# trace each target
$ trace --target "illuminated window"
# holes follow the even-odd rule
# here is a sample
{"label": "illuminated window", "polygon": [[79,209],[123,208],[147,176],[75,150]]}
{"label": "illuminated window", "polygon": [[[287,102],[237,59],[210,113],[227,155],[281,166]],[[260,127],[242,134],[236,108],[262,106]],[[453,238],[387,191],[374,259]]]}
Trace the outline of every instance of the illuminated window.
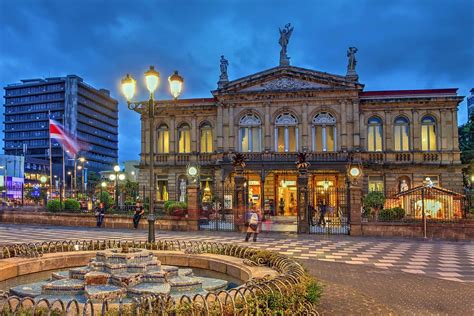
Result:
{"label": "illuminated window", "polygon": [[426,180],[428,177],[430,181],[431,181],[433,185],[439,187],[440,185],[439,180],[439,176],[435,175],[426,175],[424,176],[423,177],[423,181],[427,181]]}
{"label": "illuminated window", "polygon": [[212,128],[210,124],[206,123],[201,126],[200,133],[201,131],[200,140],[200,152],[205,153],[211,153],[213,150],[213,145]]}
{"label": "illuminated window", "polygon": [[157,149],[158,153],[169,153],[169,131],[167,126],[163,124],[158,129],[158,147]]}
{"label": "illuminated window", "polygon": [[188,124],[182,124],[178,130],[178,142],[179,146],[178,151],[180,153],[189,153],[191,152],[190,145],[191,141],[190,140],[190,128]]}
{"label": "illuminated window", "polygon": [[241,117],[239,124],[239,150],[242,152],[261,152],[261,121],[255,114],[250,113]]}
{"label": "illuminated window", "polygon": [[368,186],[369,192],[375,191],[382,192],[384,191],[384,180],[383,176],[369,176],[368,179]]}
{"label": "illuminated window", "polygon": [[336,119],[329,113],[325,112],[321,112],[314,117],[312,121],[313,125],[312,130],[312,147],[313,151],[325,152],[326,151],[335,151],[336,145]]}
{"label": "illuminated window", "polygon": [[276,118],[275,123],[275,150],[278,152],[296,152],[298,149],[298,126],[297,128],[298,121],[294,115],[289,113],[282,113]]}
{"label": "illuminated window", "polygon": [[436,123],[435,119],[431,116],[424,116],[421,123],[422,125],[422,136],[422,150],[426,151],[430,151],[437,150],[436,131]]}
{"label": "illuminated window", "polygon": [[371,117],[368,121],[368,151],[382,151],[382,122],[380,118],[376,117]]}
{"label": "illuminated window", "polygon": [[409,120],[404,117],[398,117],[395,119],[394,126],[394,150],[397,151],[408,151],[409,149]]}

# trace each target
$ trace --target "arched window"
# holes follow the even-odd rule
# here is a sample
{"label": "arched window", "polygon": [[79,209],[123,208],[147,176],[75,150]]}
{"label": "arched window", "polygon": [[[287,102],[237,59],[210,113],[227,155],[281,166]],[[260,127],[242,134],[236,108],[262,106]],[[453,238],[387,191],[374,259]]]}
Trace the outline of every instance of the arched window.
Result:
{"label": "arched window", "polygon": [[436,120],[431,116],[424,116],[421,121],[421,125],[422,131],[421,129],[422,136],[421,134],[422,142],[422,150],[426,151],[430,151],[437,150],[437,143],[436,139],[437,137],[436,132],[437,134],[436,127]]}
{"label": "arched window", "polygon": [[380,118],[376,117],[371,117],[368,121],[368,151],[382,151],[382,121]]}
{"label": "arched window", "polygon": [[296,117],[290,113],[286,112],[281,114],[276,118],[275,123],[275,147],[277,152],[296,152],[298,149],[298,126],[297,128],[298,121]]}
{"label": "arched window", "polygon": [[205,153],[211,153],[213,150],[213,144],[212,127],[209,123],[205,123],[201,125],[200,132],[200,152]]}
{"label": "arched window", "polygon": [[336,145],[336,120],[330,113],[326,112],[321,112],[314,117],[312,121],[312,147],[313,151],[321,152],[330,151],[335,151]]}
{"label": "arched window", "polygon": [[157,145],[157,152],[160,153],[169,153],[169,130],[167,125],[165,124],[161,124],[163,125],[160,125],[157,131],[158,136]]}
{"label": "arched window", "polygon": [[408,151],[410,147],[409,136],[409,122],[407,118],[400,116],[395,119],[394,124],[394,150],[397,151]]}
{"label": "arched window", "polygon": [[261,152],[261,121],[254,113],[250,113],[241,117],[239,124],[239,150],[242,152]]}
{"label": "arched window", "polygon": [[178,152],[181,153],[189,153],[191,152],[190,143],[191,143],[190,136],[190,127],[187,123],[183,123],[178,129]]}

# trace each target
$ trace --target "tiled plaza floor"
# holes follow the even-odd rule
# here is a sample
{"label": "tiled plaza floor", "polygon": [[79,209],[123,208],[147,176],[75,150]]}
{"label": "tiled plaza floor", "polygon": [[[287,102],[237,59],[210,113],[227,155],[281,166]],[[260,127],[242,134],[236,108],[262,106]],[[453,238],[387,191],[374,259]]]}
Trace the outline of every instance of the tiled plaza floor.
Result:
{"label": "tiled plaza floor", "polygon": [[[262,233],[257,243],[246,243],[250,246],[272,250],[297,258],[325,287],[318,310],[323,315],[474,315],[474,244],[470,242],[452,242],[398,239],[360,238],[345,236],[300,235],[276,233]],[[0,223],[0,245],[12,243],[50,241],[54,240],[101,239],[146,240],[146,231],[101,229],[78,227],[60,227],[4,224]],[[218,232],[165,232],[157,231],[157,239],[192,240],[245,243],[242,234]]]}
{"label": "tiled plaza floor", "polygon": [[[383,270],[395,270],[417,275],[421,275],[458,282],[474,282],[474,242],[451,242],[395,239],[359,238],[344,236],[299,235],[276,233],[262,233],[257,243],[249,242],[250,246],[271,250],[300,259],[315,259],[319,261],[338,262],[353,265],[361,265],[374,267]],[[27,242],[35,242],[52,240],[99,239],[113,239],[146,240],[146,231],[140,230],[124,230],[100,229],[80,227],[61,227],[0,224],[0,244]],[[195,240],[244,243],[242,234],[219,232],[169,232],[157,231],[157,238],[179,240]]]}

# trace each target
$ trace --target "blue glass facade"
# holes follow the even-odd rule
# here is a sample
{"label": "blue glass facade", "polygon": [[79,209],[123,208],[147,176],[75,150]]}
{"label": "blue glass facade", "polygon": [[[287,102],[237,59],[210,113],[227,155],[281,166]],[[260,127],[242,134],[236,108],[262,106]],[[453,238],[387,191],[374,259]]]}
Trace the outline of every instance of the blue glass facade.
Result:
{"label": "blue glass facade", "polygon": [[[73,75],[64,77],[24,80],[17,84],[12,84],[5,87],[4,120],[4,154],[19,155],[24,154],[28,157],[38,159],[49,159],[48,111],[51,117],[62,123],[69,132],[88,144],[88,149],[80,154],[88,160],[88,168],[95,171],[110,170],[112,166],[118,159],[118,102],[110,96],[108,90],[98,90],[86,84],[80,77]],[[62,154],[61,147],[53,142],[53,169],[62,164]],[[68,165],[73,164],[69,160]]]}

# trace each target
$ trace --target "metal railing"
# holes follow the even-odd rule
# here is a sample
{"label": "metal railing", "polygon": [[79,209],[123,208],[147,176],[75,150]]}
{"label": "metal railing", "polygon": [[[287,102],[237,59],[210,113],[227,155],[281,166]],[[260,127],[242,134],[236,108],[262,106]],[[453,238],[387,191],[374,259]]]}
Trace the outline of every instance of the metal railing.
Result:
{"label": "metal railing", "polygon": [[[19,257],[37,257],[47,253],[102,250],[110,248],[121,248],[125,244],[131,248],[143,248],[151,250],[182,250],[186,253],[204,253],[225,255],[243,259],[244,264],[256,266],[266,266],[278,271],[279,275],[274,278],[251,279],[243,285],[233,289],[194,295],[193,297],[186,295],[177,298],[167,295],[146,295],[140,298],[133,298],[130,304],[123,301],[113,302],[106,299],[99,303],[88,300],[83,304],[74,299],[67,302],[60,299],[51,300],[45,299],[21,298],[0,292],[0,315],[38,315],[42,313],[49,315],[63,314],[88,315],[108,315],[112,313],[120,315],[262,315],[262,310],[268,310],[268,300],[261,297],[270,294],[289,295],[304,281],[306,274],[302,266],[294,260],[286,256],[273,252],[232,244],[211,242],[163,240],[153,243],[115,240],[75,241],[62,241],[9,245],[0,247],[0,259]],[[314,305],[304,298],[294,313],[304,315],[319,315]]]}

